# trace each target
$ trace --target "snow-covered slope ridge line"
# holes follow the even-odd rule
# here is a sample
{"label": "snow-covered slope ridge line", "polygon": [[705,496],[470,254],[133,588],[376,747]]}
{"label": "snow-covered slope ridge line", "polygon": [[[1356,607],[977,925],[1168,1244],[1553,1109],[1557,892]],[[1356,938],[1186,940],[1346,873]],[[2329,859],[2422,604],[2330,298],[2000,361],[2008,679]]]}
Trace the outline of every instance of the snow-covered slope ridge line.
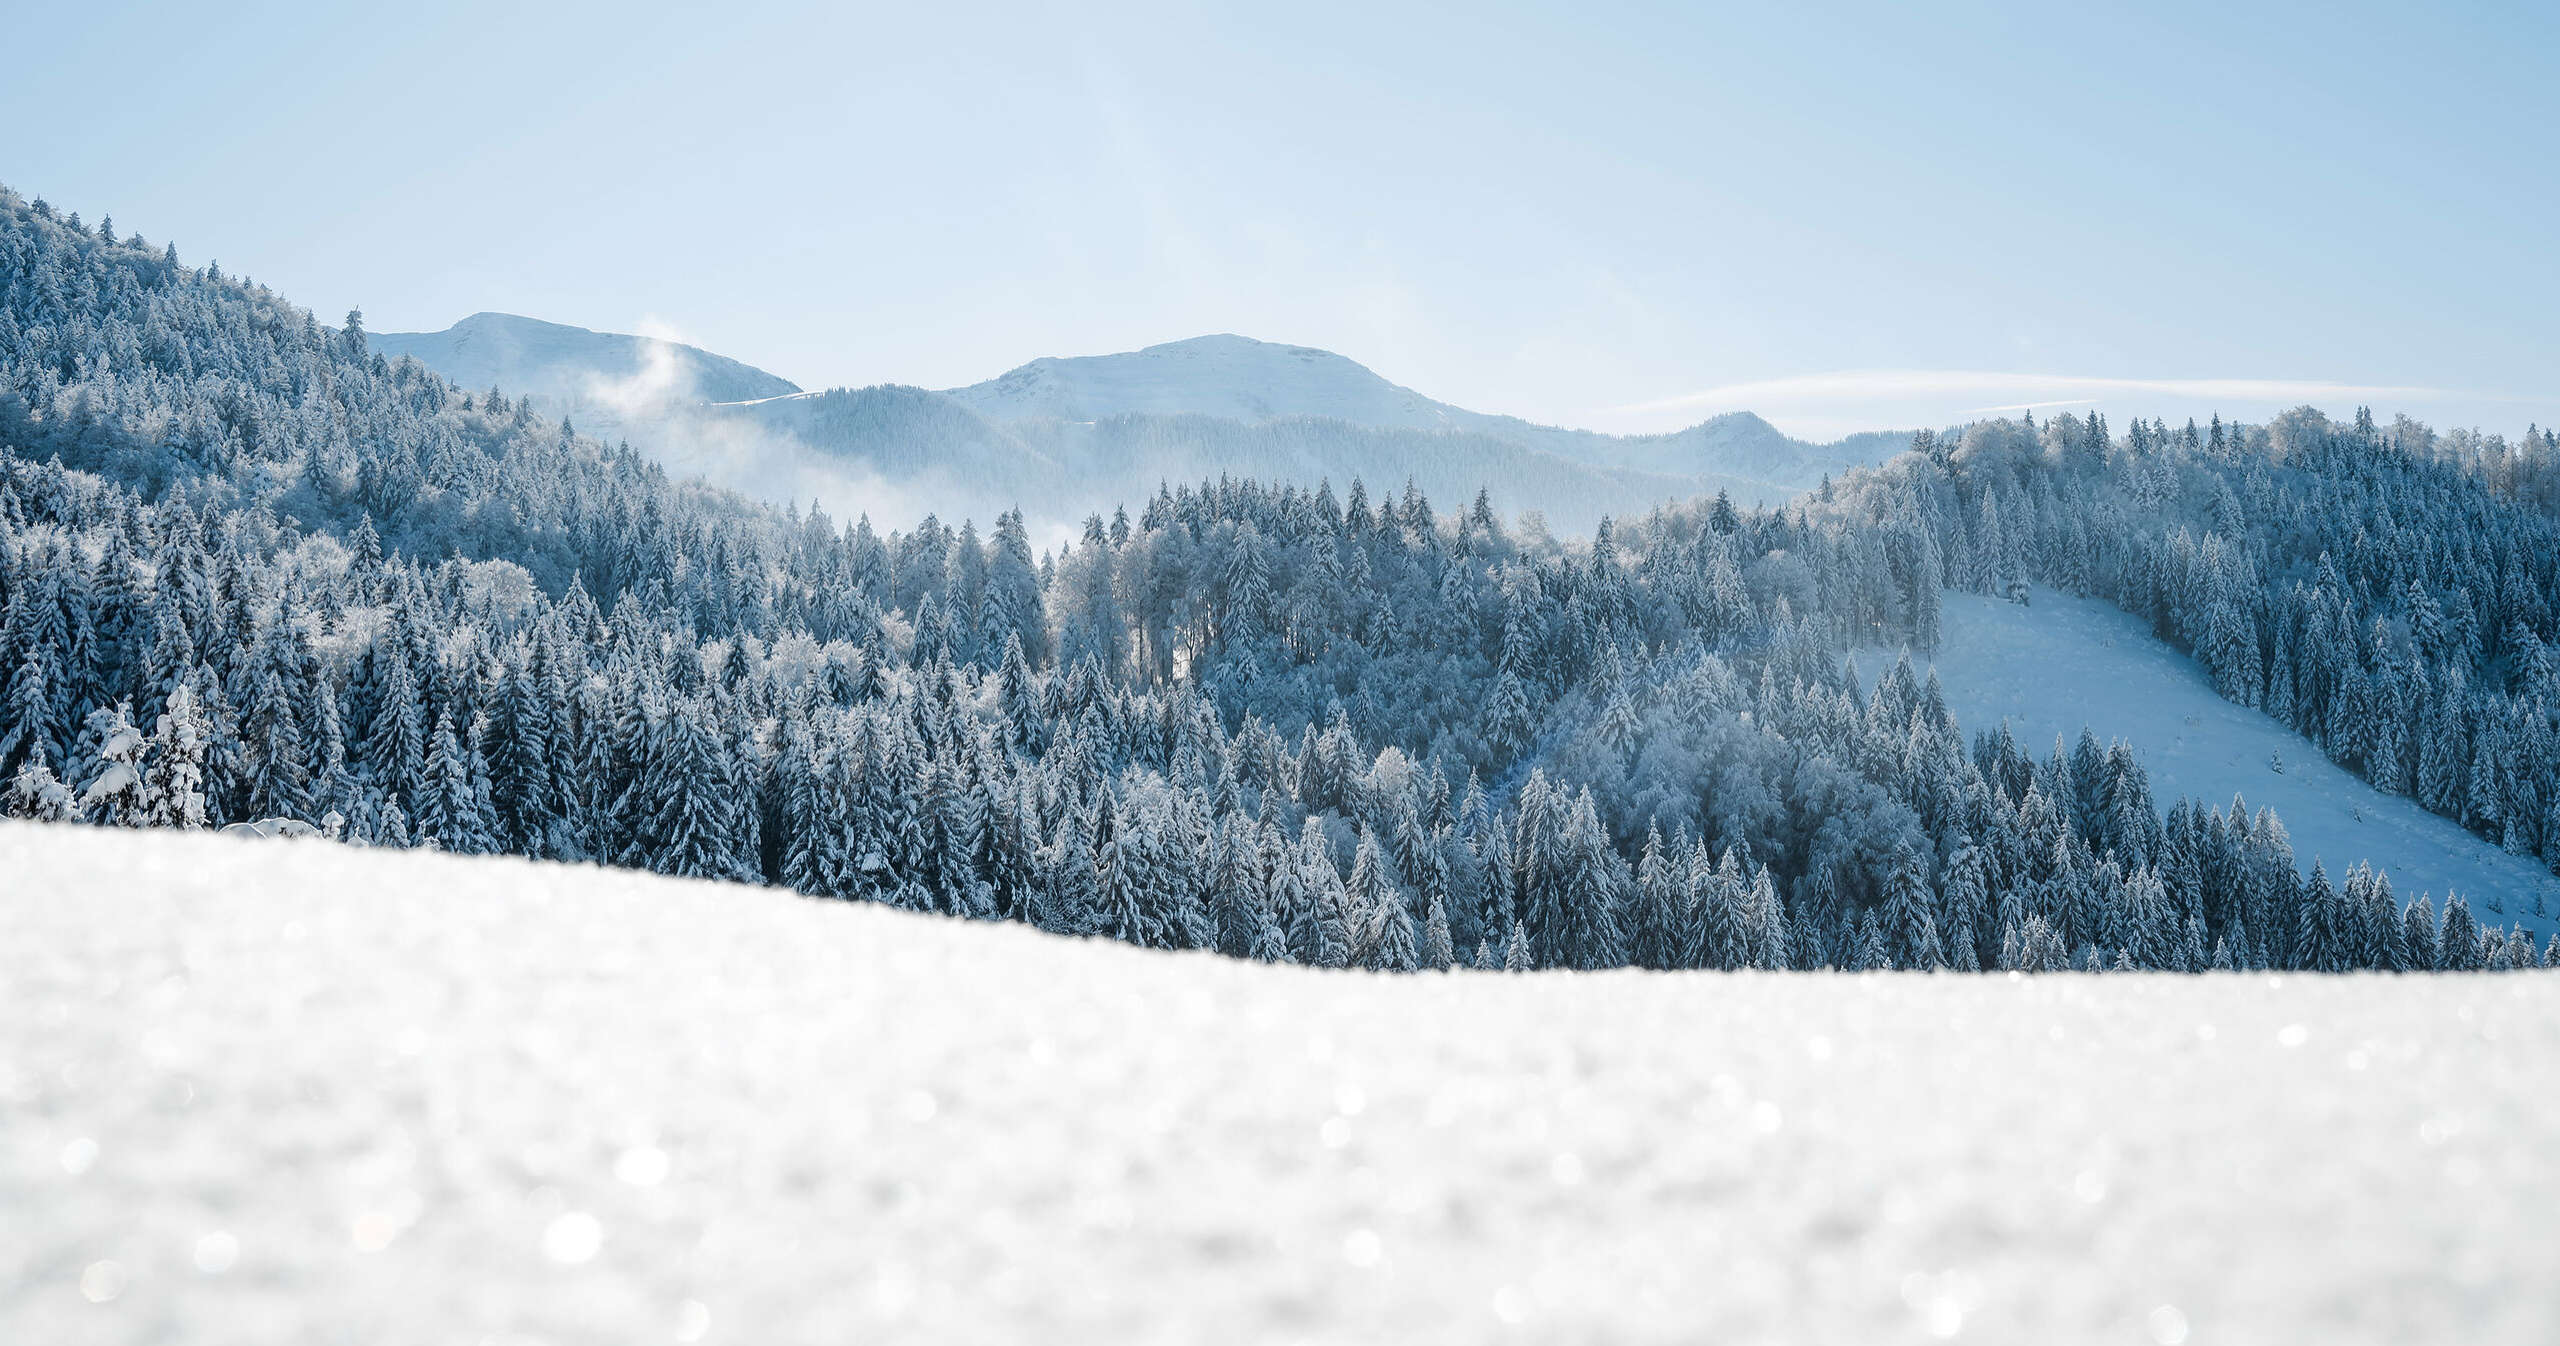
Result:
{"label": "snow-covered slope ridge line", "polygon": [[[2220,807],[2241,796],[2252,810],[2271,806],[2281,819],[2302,869],[2321,861],[2334,882],[2359,859],[2386,869],[2400,898],[2459,892],[2492,925],[2523,924],[2548,937],[2559,902],[2552,874],[2530,859],[2508,854],[2403,796],[2387,795],[2323,757],[2316,747],[2263,713],[2223,699],[2195,662],[2154,638],[2145,623],[2100,600],[2079,599],[2037,586],[2027,606],[1952,590],[1943,594],[1941,645],[1933,655],[1914,654],[1914,669],[1936,668],[1950,709],[1969,735],[2007,723],[2022,749],[2041,760],[2060,734],[2069,749],[2086,726],[2103,742],[2126,739],[2150,773],[2155,800],[2163,804],[2183,795]],[[1873,650],[1859,659],[1862,675],[1875,676],[1893,655]]]}
{"label": "snow-covered slope ridge line", "polygon": [[289,842],[0,824],[0,1025],[0,1341],[101,1343],[361,1340],[1127,1342],[1799,1340],[2549,1342],[2560,1330],[2539,1230],[2559,1197],[2560,977],[1804,977],[1635,973],[1380,977],[1261,967],[619,872]]}

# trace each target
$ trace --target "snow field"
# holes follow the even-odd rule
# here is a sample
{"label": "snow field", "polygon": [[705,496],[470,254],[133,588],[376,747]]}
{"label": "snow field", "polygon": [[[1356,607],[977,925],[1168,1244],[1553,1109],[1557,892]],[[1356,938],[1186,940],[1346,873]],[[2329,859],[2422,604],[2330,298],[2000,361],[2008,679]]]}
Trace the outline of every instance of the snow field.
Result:
{"label": "snow field", "polygon": [[[2479,921],[2503,928],[2520,921],[2547,941],[2560,911],[2560,881],[2529,857],[2512,856],[2404,796],[2385,795],[2321,754],[2314,745],[2263,713],[2222,699],[2198,664],[2152,636],[2147,624],[2100,600],[2072,598],[2038,585],[2030,607],[1952,590],[1943,593],[1941,645],[1932,656],[1913,651],[1913,668],[1922,677],[1935,666],[1946,700],[1968,740],[2006,720],[2021,748],[2041,762],[2059,733],[2069,748],[2087,725],[2101,740],[2126,739],[2149,772],[2155,802],[2165,810],[2182,794],[2225,810],[2236,792],[2254,810],[2271,806],[2282,820],[2303,873],[2318,858],[2335,884],[2358,859],[2386,870],[2403,902],[2431,892],[2440,911],[2447,891],[2463,893]],[[1861,676],[1869,684],[1889,666],[1895,652],[1869,650],[1857,657]]]}
{"label": "snow field", "polygon": [[2560,1136],[2560,977],[1549,975],[1380,976],[1249,965],[620,872],[211,836],[0,824],[0,1268],[0,1342],[1592,1341],[2549,1342],[2560,1328],[2542,1232],[2560,1189],[2548,1152]]}

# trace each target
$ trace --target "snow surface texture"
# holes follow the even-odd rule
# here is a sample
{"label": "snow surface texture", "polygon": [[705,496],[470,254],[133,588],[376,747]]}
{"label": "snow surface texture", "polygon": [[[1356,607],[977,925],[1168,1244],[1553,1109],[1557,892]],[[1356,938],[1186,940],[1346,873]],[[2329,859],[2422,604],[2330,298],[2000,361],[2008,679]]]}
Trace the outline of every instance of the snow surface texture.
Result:
{"label": "snow surface texture", "polygon": [[[2145,623],[2101,600],[2077,599],[2037,586],[2030,607],[1952,590],[1943,595],[1941,645],[1932,659],[1913,653],[1915,672],[1935,665],[1949,707],[1968,736],[2007,721],[2022,750],[2042,760],[2058,732],[2069,748],[2086,725],[2103,741],[2125,738],[2148,769],[2156,804],[2165,809],[2183,794],[2224,809],[2235,794],[2279,814],[2304,873],[2318,858],[2334,883],[2359,859],[2387,870],[2399,898],[2460,891],[2483,923],[2505,927],[2519,920],[2546,939],[2555,924],[2543,911],[2560,910],[2560,885],[2538,862],[2511,855],[2401,796],[2384,795],[2272,718],[2219,697],[2202,667],[2154,637]],[[1872,682],[1894,655],[1871,650],[1859,658],[1860,674]]]}
{"label": "snow surface texture", "polygon": [[2560,1194],[2560,977],[2005,976],[1680,974],[1382,976],[1271,968],[642,875],[291,842],[0,824],[0,1279],[0,1340],[14,1343],[1110,1341],[2547,1342],[2560,1337],[2545,1231]]}

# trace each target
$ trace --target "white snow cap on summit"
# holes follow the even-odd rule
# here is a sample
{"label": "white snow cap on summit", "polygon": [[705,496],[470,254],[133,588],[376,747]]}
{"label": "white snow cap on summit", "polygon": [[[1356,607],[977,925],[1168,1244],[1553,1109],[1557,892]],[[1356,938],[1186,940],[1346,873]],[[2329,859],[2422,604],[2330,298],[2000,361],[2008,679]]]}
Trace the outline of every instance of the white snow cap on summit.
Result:
{"label": "white snow cap on summit", "polygon": [[1195,414],[1252,422],[1299,417],[1322,417],[1378,426],[1427,429],[1456,427],[1477,417],[1392,383],[1354,360],[1325,350],[1262,341],[1234,334],[1213,334],[1110,355],[1038,358],[994,379],[949,391],[949,395],[988,415],[1004,419],[1048,418],[1083,421],[1124,413]]}

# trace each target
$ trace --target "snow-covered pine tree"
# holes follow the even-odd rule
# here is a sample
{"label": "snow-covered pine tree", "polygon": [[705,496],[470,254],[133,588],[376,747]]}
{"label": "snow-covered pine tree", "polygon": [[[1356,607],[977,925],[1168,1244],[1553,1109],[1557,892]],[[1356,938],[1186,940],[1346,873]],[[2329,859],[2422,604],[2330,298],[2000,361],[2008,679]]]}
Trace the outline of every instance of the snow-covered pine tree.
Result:
{"label": "snow-covered pine tree", "polygon": [[208,727],[198,708],[193,684],[182,683],[168,694],[166,706],[148,746],[142,783],[131,815],[137,825],[180,828],[201,828],[208,825],[204,779]]}
{"label": "snow-covered pine tree", "polygon": [[1427,896],[1419,952],[1420,967],[1425,970],[1448,971],[1456,965],[1457,959],[1450,930],[1445,899],[1434,893]]}
{"label": "snow-covered pine tree", "polygon": [[2480,928],[2469,909],[2467,901],[2458,893],[2449,892],[2445,900],[2441,928],[2436,941],[2438,953],[2437,968],[2444,971],[2476,971],[2482,968],[2479,949]]}
{"label": "snow-covered pine tree", "polygon": [[1897,964],[1884,931],[1884,924],[1872,909],[1861,909],[1854,921],[1855,932],[1847,955],[1842,964],[1842,970],[1850,972],[1887,971],[1896,969]]}
{"label": "snow-covered pine tree", "polygon": [[1638,967],[1666,970],[1681,966],[1686,882],[1678,864],[1666,851],[1658,823],[1649,823],[1645,845],[1637,865],[1628,913],[1629,961]]}
{"label": "snow-covered pine tree", "polygon": [[2409,967],[2413,970],[2432,971],[2442,969],[2436,913],[2430,896],[2423,893],[2402,912],[2403,933]]}
{"label": "snow-covered pine tree", "polygon": [[639,794],[647,806],[645,833],[654,841],[642,859],[659,873],[751,883],[757,877],[742,857],[737,818],[743,807],[724,752],[711,735],[697,706],[670,712],[657,722],[663,748],[651,754],[648,777]]}
{"label": "snow-covered pine tree", "polygon": [[2302,883],[2299,920],[2291,965],[2306,971],[2325,972],[2345,971],[2356,963],[2355,928],[2360,920],[2360,913],[2351,912],[2341,894],[2332,886],[2321,863],[2316,858],[2311,873]]}
{"label": "snow-covered pine tree", "polygon": [[1420,964],[1413,919],[1401,891],[1387,875],[1387,865],[1374,834],[1364,829],[1356,852],[1352,873],[1346,888],[1353,932],[1351,960],[1362,966],[1381,971],[1412,971]]}
{"label": "snow-covered pine tree", "polygon": [[415,797],[417,833],[423,844],[430,843],[438,850],[472,855],[487,849],[478,831],[472,779],[448,712],[439,716],[430,740],[423,777]]}
{"label": "snow-covered pine tree", "polygon": [[1299,847],[1299,875],[1307,895],[1308,933],[1301,960],[1312,966],[1332,968],[1350,967],[1353,953],[1354,930],[1347,892],[1319,820],[1310,816],[1305,822]]}
{"label": "snow-covered pine tree", "polygon": [[2120,926],[2125,940],[2118,947],[2131,961],[2131,965],[2145,970],[2186,971],[2184,925],[2176,917],[2164,887],[2155,871],[2146,868],[2136,870],[2126,883]]}
{"label": "snow-covered pine tree", "polygon": [[1734,853],[1728,848],[1715,867],[1693,866],[1691,885],[1698,934],[1695,959],[1691,966],[1728,971],[1759,965],[1760,957],[1748,911],[1751,893],[1742,883]]}
{"label": "snow-covered pine tree", "polygon": [[271,670],[259,679],[246,724],[248,759],[244,783],[247,788],[241,812],[251,819],[282,818],[309,821],[314,815],[308,768],[310,752],[296,714],[294,699],[278,673]]}
{"label": "snow-covered pine tree", "polygon": [[6,797],[5,816],[48,822],[68,821],[78,817],[78,812],[70,790],[57,779],[39,748],[24,760],[11,780]]}
{"label": "snow-covered pine tree", "polygon": [[1031,919],[1035,925],[1054,934],[1076,936],[1099,934],[1105,929],[1100,876],[1094,863],[1097,849],[1090,823],[1072,810],[1059,820],[1045,855],[1046,878],[1032,906]]}
{"label": "snow-covered pine tree", "polygon": [[1917,850],[1907,842],[1897,843],[1886,876],[1880,935],[1891,966],[1913,971],[1935,971],[1945,968],[1946,958],[1932,909],[1936,904],[1936,895],[1930,890],[1926,870]]}

